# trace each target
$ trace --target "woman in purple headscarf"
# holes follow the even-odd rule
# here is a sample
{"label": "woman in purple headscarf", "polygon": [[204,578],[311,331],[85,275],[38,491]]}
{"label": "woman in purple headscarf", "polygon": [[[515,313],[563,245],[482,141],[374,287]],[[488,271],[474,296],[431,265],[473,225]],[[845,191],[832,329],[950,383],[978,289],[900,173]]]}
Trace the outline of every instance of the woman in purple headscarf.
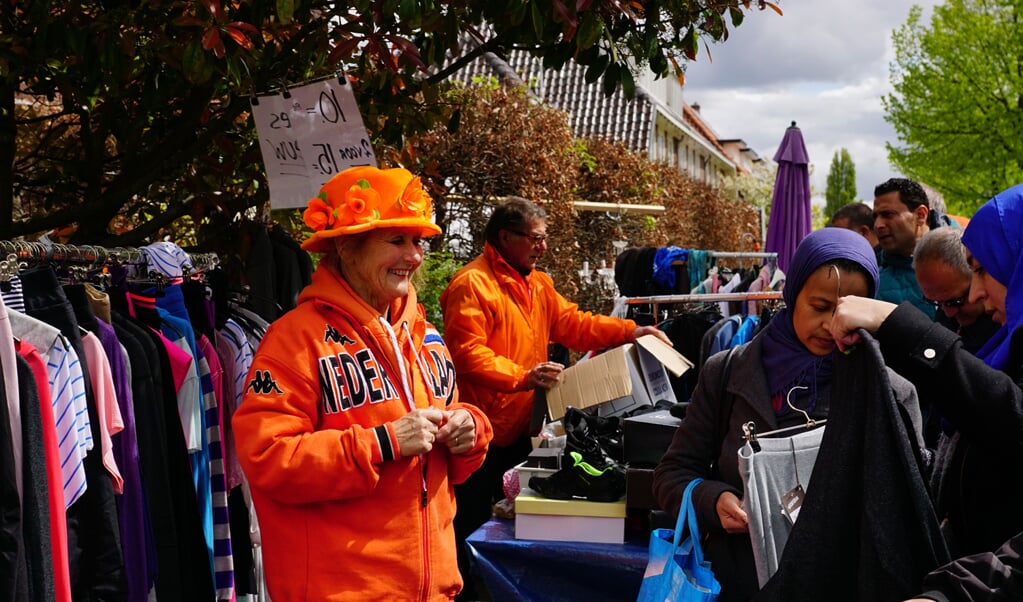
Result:
{"label": "woman in purple headscarf", "polygon": [[[801,242],[792,258],[783,295],[786,307],[778,312],[765,329],[748,343],[714,355],[705,362],[685,417],[654,474],[653,490],[662,509],[677,513],[686,484],[699,477],[705,480],[694,488],[693,499],[702,534],[706,534],[704,551],[722,588],[719,602],[749,600],[759,589],[747,518],[741,503],[743,488],[736,453],[743,444],[741,425],[753,421],[759,433],[806,423],[806,417],[786,404],[786,395],[793,405],[818,420],[828,416],[832,362],[836,346],[828,328],[839,297],[845,295],[873,296],[877,286],[878,270],[875,253],[865,238],[849,229],[827,228],[813,232]],[[894,398],[901,402],[913,404],[917,401],[911,384],[891,373]],[[917,420],[920,411],[914,404]]]}
{"label": "woman in purple headscarf", "polygon": [[859,297],[840,298],[831,329],[840,346],[856,344],[858,328],[869,330],[879,340],[886,363],[915,384],[921,396],[934,400],[948,435],[948,448],[939,447],[931,493],[953,557],[968,556],[934,572],[922,584],[931,600],[1023,600],[1023,458],[1023,215],[1023,184],[993,196],[971,219],[962,237],[973,274],[968,301],[983,302],[985,309],[1002,327],[975,356],[964,350],[958,336],[930,320],[912,306],[892,304]]}

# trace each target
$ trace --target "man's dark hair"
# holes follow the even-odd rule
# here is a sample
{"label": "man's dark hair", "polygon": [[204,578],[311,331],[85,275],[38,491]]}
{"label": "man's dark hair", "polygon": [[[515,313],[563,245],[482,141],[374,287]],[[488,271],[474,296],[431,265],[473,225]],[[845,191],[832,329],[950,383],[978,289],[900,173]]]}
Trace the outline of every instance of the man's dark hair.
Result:
{"label": "man's dark hair", "polygon": [[546,219],[547,215],[544,209],[527,199],[516,196],[509,196],[505,202],[494,209],[485,228],[484,235],[486,240],[495,246],[498,242],[498,235],[501,230],[523,231],[533,219]]}
{"label": "man's dark hair", "polygon": [[831,218],[830,225],[834,226],[836,221],[842,219],[848,219],[851,229],[855,229],[861,226],[866,226],[873,231],[874,220],[871,207],[865,203],[857,201],[847,204],[835,211]]}
{"label": "man's dark hair", "polygon": [[891,178],[886,181],[876,186],[874,192],[875,198],[891,192],[898,192],[900,201],[908,207],[911,212],[921,205],[930,209],[930,205],[926,193],[920,184],[912,180],[905,178]]}

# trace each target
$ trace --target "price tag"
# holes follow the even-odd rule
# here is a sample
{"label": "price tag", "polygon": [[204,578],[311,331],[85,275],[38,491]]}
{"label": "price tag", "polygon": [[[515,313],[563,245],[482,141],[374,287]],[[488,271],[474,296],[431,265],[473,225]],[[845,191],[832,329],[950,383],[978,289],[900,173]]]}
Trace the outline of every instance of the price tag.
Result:
{"label": "price tag", "polygon": [[303,207],[318,194],[321,186],[335,174],[351,166],[378,165],[350,84],[342,77],[313,82],[283,92],[258,97],[252,101],[252,110],[270,190],[271,205],[273,209]]}

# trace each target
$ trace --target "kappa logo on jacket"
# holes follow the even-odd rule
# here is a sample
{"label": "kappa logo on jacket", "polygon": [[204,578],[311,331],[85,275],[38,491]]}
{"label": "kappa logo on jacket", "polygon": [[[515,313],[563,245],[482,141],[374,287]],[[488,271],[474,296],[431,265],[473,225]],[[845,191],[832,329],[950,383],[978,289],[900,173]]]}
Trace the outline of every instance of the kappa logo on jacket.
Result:
{"label": "kappa logo on jacket", "polygon": [[353,344],[357,342],[346,335],[342,334],[335,328],[331,325],[327,323],[324,338],[324,342],[332,342],[343,345]]}
{"label": "kappa logo on jacket", "polygon": [[253,378],[246,387],[245,392],[251,391],[256,394],[264,395],[274,393],[281,395],[283,392],[273,378],[269,370],[256,370]]}

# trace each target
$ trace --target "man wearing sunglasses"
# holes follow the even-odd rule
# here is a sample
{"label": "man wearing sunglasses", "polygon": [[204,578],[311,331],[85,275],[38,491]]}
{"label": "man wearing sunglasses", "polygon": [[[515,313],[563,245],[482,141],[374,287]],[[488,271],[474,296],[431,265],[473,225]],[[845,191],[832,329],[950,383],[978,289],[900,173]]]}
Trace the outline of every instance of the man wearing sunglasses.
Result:
{"label": "man wearing sunglasses", "polygon": [[454,521],[461,568],[466,585],[457,600],[476,600],[463,540],[491,517],[493,502],[503,499],[502,480],[504,472],[526,459],[531,449],[530,433],[535,392],[544,392],[557,384],[564,366],[549,359],[549,346],[552,341],[577,351],[614,347],[651,333],[668,343],[666,335],[654,326],[638,326],[635,322],[583,311],[556,291],[552,278],[535,267],[548,248],[546,213],[543,208],[522,197],[512,197],[493,211],[484,230],[485,244],[483,253],[461,269],[448,284],[440,299],[444,316],[444,338],[452,355],[461,399],[480,407],[492,422],[495,434],[482,467],[455,489],[457,510]]}
{"label": "man wearing sunglasses", "polygon": [[971,303],[969,298],[971,275],[964,248],[960,240],[962,230],[957,228],[940,228],[927,232],[915,246],[913,264],[917,281],[923,294],[924,300],[937,309],[935,320],[959,334],[965,349],[974,354],[1000,326],[985,313],[983,303],[979,301]]}
{"label": "man wearing sunglasses", "polygon": [[[965,249],[960,240],[962,232],[961,228],[943,227],[929,231],[921,237],[913,251],[913,267],[924,301],[936,309],[934,321],[945,326],[959,335],[965,350],[975,354],[1000,326],[985,311],[982,301],[970,302],[969,297],[972,274],[967,261]],[[924,410],[924,440],[928,447],[937,448],[941,439],[942,424],[940,415],[931,411],[932,405],[928,399],[921,398],[921,406]]]}

